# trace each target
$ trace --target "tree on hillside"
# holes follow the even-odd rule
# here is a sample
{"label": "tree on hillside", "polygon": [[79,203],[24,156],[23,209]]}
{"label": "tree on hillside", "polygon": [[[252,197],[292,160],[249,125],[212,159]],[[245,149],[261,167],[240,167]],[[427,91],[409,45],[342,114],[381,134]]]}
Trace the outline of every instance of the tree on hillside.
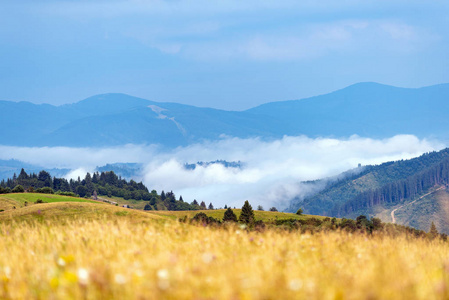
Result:
{"label": "tree on hillside", "polygon": [[277,212],[278,211],[276,207],[272,207],[271,206],[270,211],[275,212]]}
{"label": "tree on hillside", "polygon": [[213,210],[214,208],[215,207],[211,204],[213,203],[210,203],[208,208],[209,210]]}
{"label": "tree on hillside", "polygon": [[84,186],[81,185],[76,188],[76,193],[81,197],[85,197],[87,194],[87,188]]}
{"label": "tree on hillside", "polygon": [[233,222],[237,222],[237,217],[231,208],[229,208],[224,212],[223,222],[228,222],[226,221]]}
{"label": "tree on hillside", "polygon": [[51,175],[47,172],[43,170],[39,172],[38,176],[38,180],[42,182],[43,182],[44,186],[48,187],[52,187],[52,179]]}
{"label": "tree on hillside", "polygon": [[257,210],[262,211],[264,211],[263,206],[259,205],[258,204]]}
{"label": "tree on hillside", "polygon": [[152,210],[151,204],[150,206],[148,203],[147,203],[144,208],[144,210]]}
{"label": "tree on hillside", "polygon": [[432,220],[431,226],[429,231],[428,236],[430,239],[434,239],[438,237],[439,234],[437,229],[433,221]]}
{"label": "tree on hillside", "polygon": [[254,213],[252,208],[247,199],[242,207],[242,210],[238,221],[246,224],[252,224],[254,221]]}
{"label": "tree on hillside", "polygon": [[24,180],[28,179],[28,175],[23,168],[22,168],[20,173],[17,179],[20,180]]}
{"label": "tree on hillside", "polygon": [[298,215],[302,215],[303,211],[302,208],[299,208],[296,213]]}
{"label": "tree on hillside", "polygon": [[206,205],[204,201],[202,201],[200,205],[203,209],[207,209]]}

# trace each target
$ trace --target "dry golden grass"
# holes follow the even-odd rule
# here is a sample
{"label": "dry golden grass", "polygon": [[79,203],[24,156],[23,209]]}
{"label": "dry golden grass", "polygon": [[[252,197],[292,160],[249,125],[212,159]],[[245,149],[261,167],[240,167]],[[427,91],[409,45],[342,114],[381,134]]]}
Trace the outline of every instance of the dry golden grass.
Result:
{"label": "dry golden grass", "polygon": [[427,299],[447,299],[449,295],[449,248],[447,243],[399,237],[352,235],[338,232],[307,234],[270,229],[264,232],[247,232],[239,227],[213,228],[189,225],[169,220],[162,222],[132,223],[132,218],[100,219],[87,221],[79,219],[64,222],[44,221],[0,223],[0,299],[7,299]]}

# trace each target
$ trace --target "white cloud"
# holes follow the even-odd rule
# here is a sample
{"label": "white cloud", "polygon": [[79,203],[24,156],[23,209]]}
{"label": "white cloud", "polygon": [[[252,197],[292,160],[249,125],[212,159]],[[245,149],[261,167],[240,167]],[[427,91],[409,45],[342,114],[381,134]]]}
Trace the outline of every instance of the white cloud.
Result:
{"label": "white cloud", "polygon": [[[304,195],[317,187],[313,185],[301,184],[300,182],[333,176],[362,164],[377,164],[387,161],[412,158],[426,152],[441,149],[445,146],[437,141],[421,140],[411,135],[399,135],[388,139],[378,140],[355,136],[344,140],[324,138],[313,139],[304,136],[294,137],[287,136],[281,139],[272,141],[264,141],[260,139],[241,139],[228,137],[218,141],[202,143],[163,152],[155,146],[129,145],[111,148],[27,148],[0,146],[0,159],[8,159],[12,158],[48,167],[66,167],[74,169],[67,177],[76,178],[84,173],[107,163],[122,162],[140,162],[146,165],[144,173],[141,178],[150,189],[163,190],[173,190],[178,196],[182,195],[185,200],[190,202],[196,199],[200,201],[211,202],[218,207],[226,205],[241,207],[244,200],[249,200],[254,206],[263,205],[266,209],[274,205],[281,209],[287,205],[286,201],[297,195]],[[198,166],[195,170],[186,170],[183,165],[200,161],[213,161],[218,159],[233,161],[241,161],[244,165],[242,169],[226,168],[221,165]]]}

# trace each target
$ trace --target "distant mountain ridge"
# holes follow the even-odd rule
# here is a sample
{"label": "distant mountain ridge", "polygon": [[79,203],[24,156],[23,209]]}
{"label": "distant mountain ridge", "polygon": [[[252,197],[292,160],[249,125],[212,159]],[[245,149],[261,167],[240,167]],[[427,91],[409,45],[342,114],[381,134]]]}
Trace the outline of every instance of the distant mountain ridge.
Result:
{"label": "distant mountain ridge", "polygon": [[288,135],[294,136],[299,135],[333,137],[348,137],[354,134],[367,137],[383,138],[398,134],[412,134],[422,137],[449,138],[449,120],[446,116],[446,112],[449,108],[449,83],[416,89],[399,88],[375,83],[359,83],[331,93],[306,99],[268,103],[245,111],[226,111],[217,109],[196,107],[182,104],[157,102],[122,94],[105,94],[93,96],[76,103],[59,106],[44,104],[38,105],[26,102],[0,101],[0,130],[1,144],[19,146],[56,146],[99,147],[129,144],[159,144],[164,147],[172,148],[208,140],[216,140],[226,136],[243,138],[258,137],[265,139],[273,139]]}

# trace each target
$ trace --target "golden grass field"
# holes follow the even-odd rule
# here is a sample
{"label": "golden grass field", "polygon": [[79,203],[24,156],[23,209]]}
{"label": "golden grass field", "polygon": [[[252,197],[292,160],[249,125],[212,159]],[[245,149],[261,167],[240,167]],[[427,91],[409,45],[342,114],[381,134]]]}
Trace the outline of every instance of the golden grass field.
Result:
{"label": "golden grass field", "polygon": [[[247,231],[237,226],[215,228],[183,224],[159,214],[131,210],[104,204],[74,203],[47,203],[0,213],[0,299],[449,299],[449,248],[446,242],[400,236],[350,234],[342,232],[322,232],[311,235],[293,231],[270,229],[261,232]],[[40,211],[42,217],[30,216]]]}

